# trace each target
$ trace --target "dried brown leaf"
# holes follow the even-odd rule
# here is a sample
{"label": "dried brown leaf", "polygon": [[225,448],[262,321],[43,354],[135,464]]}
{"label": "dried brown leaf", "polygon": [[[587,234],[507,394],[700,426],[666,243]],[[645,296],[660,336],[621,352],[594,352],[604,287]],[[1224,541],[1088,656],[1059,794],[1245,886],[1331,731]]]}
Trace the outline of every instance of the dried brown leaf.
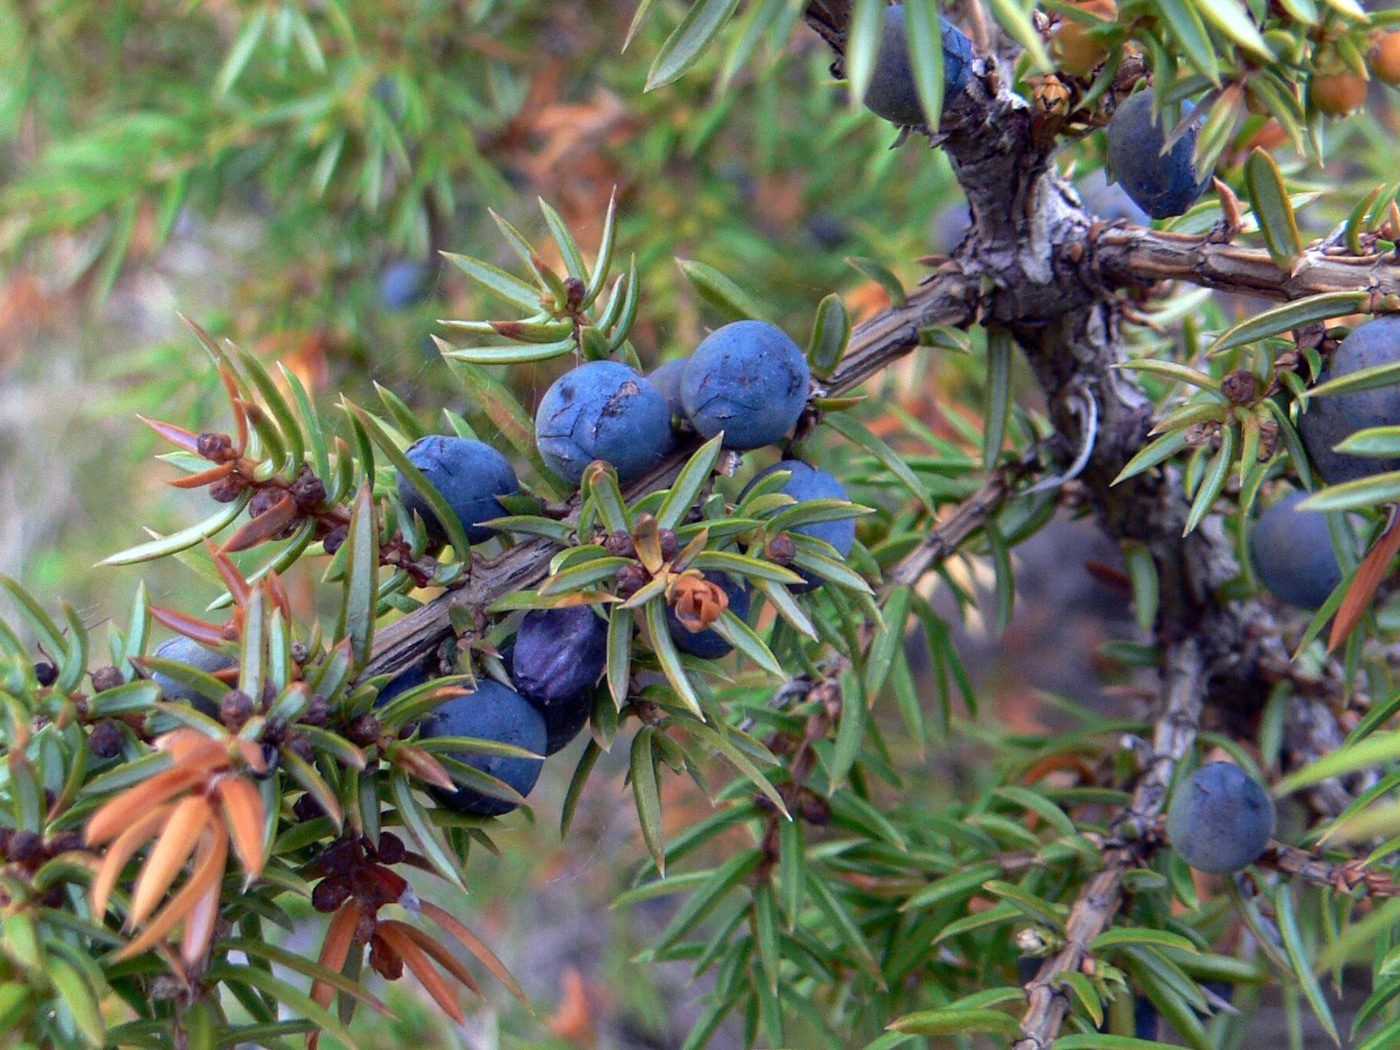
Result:
{"label": "dried brown leaf", "polygon": [[403,931],[403,924],[386,921],[377,925],[376,932],[402,959],[445,1013],[459,1024],[465,1024],[465,1018],[450,986],[442,975],[434,968],[426,955]]}
{"label": "dried brown leaf", "polygon": [[301,510],[290,494],[285,494],[267,510],[238,529],[222,546],[221,551],[226,554],[250,549],[277,536],[301,516]]}
{"label": "dried brown leaf", "polygon": [[400,745],[395,749],[393,764],[428,783],[448,791],[456,790],[456,786],[444,767],[432,755],[420,748],[409,745]]}
{"label": "dried brown leaf", "polygon": [[1400,527],[1396,526],[1400,515],[1393,511],[1387,528],[1362,560],[1334,618],[1328,642],[1329,652],[1337,648],[1346,638],[1370,606],[1376,590],[1400,547]]}
{"label": "dried brown leaf", "polygon": [[453,953],[425,932],[406,923],[402,923],[395,920],[386,920],[379,925],[382,932],[384,925],[391,923],[408,937],[420,948],[435,960],[456,979],[477,995],[481,995],[480,987],[470,972]]}
{"label": "dried brown leaf", "polygon": [[223,626],[209,623],[176,611],[152,605],[150,611],[152,618],[176,632],[208,646],[217,646],[226,640]]}
{"label": "dried brown leaf", "polygon": [[164,771],[129,789],[103,805],[89,817],[85,830],[87,845],[97,845],[112,839],[123,831],[142,814],[164,803],[177,794],[200,782],[208,774],[206,769],[181,766]]}
{"label": "dried brown leaf", "polygon": [[138,414],[137,418],[167,440],[188,452],[198,454],[198,435],[184,428],[177,425],[147,418]]}
{"label": "dried brown leaf", "polygon": [[424,900],[421,904],[421,911],[447,930],[502,982],[520,1002],[533,1012],[533,1008],[526,997],[520,985],[498,957],[460,921],[440,907]]}
{"label": "dried brown leaf", "polygon": [[155,915],[138,936],[121,948],[113,957],[115,962],[130,958],[158,944],[182,920],[196,921],[195,912],[205,896],[212,891],[217,901],[228,852],[228,835],[222,824],[214,823],[206,828],[196,856],[195,866],[191,876],[160,912]]}
{"label": "dried brown leaf", "polygon": [[[319,964],[338,973],[344,965],[362,914],[362,909],[358,900],[352,897],[338,910],[330,921],[318,960]],[[334,989],[330,984],[318,980],[313,983],[310,997],[320,1006],[329,1007],[334,995]],[[308,1046],[315,1046],[309,1039]]]}
{"label": "dried brown leaf", "polygon": [[261,873],[266,859],[264,845],[266,820],[262,797],[253,785],[241,777],[227,776],[218,781],[215,788],[236,854],[250,881]]}
{"label": "dried brown leaf", "polygon": [[101,865],[90,887],[90,896],[94,918],[100,919],[106,911],[111,892],[115,887],[125,865],[141,846],[162,829],[174,806],[167,804],[159,807],[139,817],[121,833],[108,849],[102,859]]}
{"label": "dried brown leaf", "polygon": [[203,794],[191,794],[177,803],[136,880],[127,924],[130,929],[141,925],[164,896],[189,858],[201,836],[207,831],[214,816],[210,801]]}

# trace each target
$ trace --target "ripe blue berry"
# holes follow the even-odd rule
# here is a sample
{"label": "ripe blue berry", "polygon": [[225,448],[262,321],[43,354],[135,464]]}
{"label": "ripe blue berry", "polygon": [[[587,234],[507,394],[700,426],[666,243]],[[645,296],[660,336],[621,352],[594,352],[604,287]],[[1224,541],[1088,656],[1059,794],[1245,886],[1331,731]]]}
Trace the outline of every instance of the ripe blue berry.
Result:
{"label": "ripe blue berry", "polygon": [[535,611],[526,614],[517,633],[511,663],[511,676],[516,689],[544,715],[547,732],[546,754],[553,754],[567,745],[589,720],[594,687],[606,667],[607,623],[585,605]]}
{"label": "ripe blue berry", "polygon": [[[746,487],[745,492],[765,476],[780,470],[791,472],[791,477],[779,491],[790,496],[799,503],[817,499],[848,499],[846,491],[839,481],[829,473],[799,460],[784,460],[758,474]],[[856,529],[853,518],[834,521],[820,522],[794,527],[791,532],[824,541],[832,546],[843,561],[849,555],[854,542]],[[798,570],[805,580],[806,584],[789,586],[793,592],[802,593],[815,589],[822,581],[820,577]]]}
{"label": "ripe blue berry", "polygon": [[653,371],[648,378],[667,403],[673,416],[684,416],[681,395],[681,378],[686,364],[687,358],[677,358],[663,364]]}
{"label": "ripe blue berry", "polygon": [[1251,534],[1250,552],[1254,567],[1261,583],[1281,600],[1302,609],[1313,610],[1320,608],[1341,581],[1342,575],[1332,544],[1325,513],[1297,508],[1307,495],[1303,492],[1294,492],[1262,513]]}
{"label": "ripe blue berry", "polygon": [[[1163,156],[1166,133],[1152,112],[1154,92],[1150,88],[1132,96],[1119,105],[1107,128],[1108,159],[1115,178],[1135,203],[1155,220],[1182,214],[1201,196],[1210,180],[1209,172],[1202,180],[1196,173],[1192,160],[1196,142],[1195,125],[1174,143],[1170,151]],[[1190,113],[1190,103],[1183,103],[1183,114]]]}
{"label": "ripe blue berry", "polygon": [[[667,620],[670,633],[675,645],[682,651],[701,658],[716,659],[727,655],[734,647],[712,628],[692,633],[683,623],[672,608],[667,608]],[[728,599],[728,608],[739,619],[746,620],[750,609],[751,591],[748,582],[742,579],[736,580],[727,574],[718,572],[703,572],[704,579],[718,586],[724,591]]]}
{"label": "ripe blue berry", "polygon": [[[924,125],[926,118],[917,94],[907,39],[903,5],[887,7],[874,70],[864,100],[865,106],[880,117],[899,125]],[[939,17],[944,71],[944,98],[949,99],[966,85],[973,56],[970,39],[945,18]]]}
{"label": "ripe blue berry", "polygon": [[[1297,429],[1317,472],[1325,482],[1332,485],[1390,471],[1400,470],[1400,459],[1367,457],[1334,452],[1334,447],[1353,433],[1371,427],[1400,424],[1400,384],[1355,393],[1322,396],[1309,401],[1305,412],[1299,417]],[[1359,325],[1342,341],[1319,377],[1319,382],[1347,375],[1358,370],[1400,360],[1400,317],[1380,317]]]}
{"label": "ripe blue berry", "polygon": [[[474,692],[449,699],[422,722],[422,737],[469,737],[512,745],[542,755],[547,744],[544,717],[518,693],[492,680],[480,679]],[[478,754],[466,752],[454,756],[469,765],[502,781],[524,797],[532,790],[539,776],[543,760]],[[502,815],[515,808],[514,804],[468,787],[459,787],[452,792],[434,788],[434,794],[449,807],[471,813],[490,816]]]}
{"label": "ripe blue berry", "polygon": [[[470,542],[479,543],[489,539],[495,532],[479,523],[507,514],[497,497],[519,491],[519,484],[509,460],[489,445],[473,439],[433,435],[417,440],[406,452],[407,458],[439,492],[457,514]],[[406,509],[417,512],[422,518],[430,537],[438,542],[446,542],[446,532],[427,503],[405,476],[400,473],[397,482],[398,494]]]}
{"label": "ripe blue berry", "polygon": [[411,667],[386,683],[380,690],[374,702],[375,707],[383,706],[396,697],[429,681],[429,676],[425,665],[421,663]]}
{"label": "ripe blue berry", "polygon": [[1240,767],[1229,762],[1214,762],[1199,768],[1177,786],[1168,811],[1167,830],[1173,846],[1191,867],[1203,872],[1225,874],[1240,870],[1261,856],[1273,831],[1275,815],[1273,803],[1262,786]]}
{"label": "ripe blue berry", "polygon": [[754,449],[781,441],[796,424],[806,404],[810,385],[810,370],[799,346],[780,329],[762,322],[747,320],[727,324],[705,338],[687,362],[681,379],[681,396],[685,414],[700,435],[708,440],[723,430],[727,447],[738,450]]}
{"label": "ripe blue berry", "polygon": [[1109,182],[1104,169],[1097,169],[1085,176],[1075,184],[1086,212],[1095,217],[1110,222],[1125,220],[1131,224],[1145,226],[1150,224],[1152,218],[1136,204],[1121,185]]}
{"label": "ripe blue berry", "polygon": [[428,296],[431,288],[433,273],[430,267],[420,262],[407,259],[398,259],[388,263],[380,273],[379,290],[381,304],[388,310],[403,310],[423,302]]}
{"label": "ripe blue berry", "polygon": [[665,400],[650,381],[619,361],[591,361],[561,376],[546,392],[538,408],[535,421],[536,439],[540,452],[551,469],[569,482],[578,483],[591,461],[604,460],[615,468],[622,482],[641,476],[665,454],[671,444],[671,414]]}
{"label": "ripe blue berry", "polygon": [[[236,660],[227,654],[207,648],[199,643],[184,636],[177,636],[161,644],[153,654],[159,658],[180,663],[210,674],[236,665]],[[187,701],[197,710],[216,720],[219,716],[219,706],[224,690],[214,697],[208,697],[162,673],[153,673],[152,680],[161,687],[164,699],[171,702]]]}

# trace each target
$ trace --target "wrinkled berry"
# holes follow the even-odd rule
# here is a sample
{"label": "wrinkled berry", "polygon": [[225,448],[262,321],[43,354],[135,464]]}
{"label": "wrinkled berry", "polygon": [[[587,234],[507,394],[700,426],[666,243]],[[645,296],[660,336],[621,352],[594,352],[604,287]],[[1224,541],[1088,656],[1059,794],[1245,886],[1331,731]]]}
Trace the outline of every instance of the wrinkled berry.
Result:
{"label": "wrinkled berry", "polygon": [[403,841],[393,833],[382,832],[377,847],[377,858],[380,863],[390,865],[402,862],[407,854]]}
{"label": "wrinkled berry", "polygon": [[1238,871],[1258,859],[1265,849],[1274,827],[1274,806],[1265,789],[1242,768],[1230,762],[1214,762],[1199,768],[1176,787],[1168,812],[1167,831],[1173,846],[1191,867],[1204,872],[1222,874]]}
{"label": "wrinkled berry", "polygon": [[511,678],[517,690],[544,715],[547,733],[545,754],[553,754],[568,744],[587,722],[591,710],[593,689],[605,668],[608,624],[586,605],[563,608],[531,611],[525,615],[516,638],[511,665]]}
{"label": "wrinkled berry", "polygon": [[[733,647],[713,628],[691,633],[673,608],[667,607],[667,621],[670,634],[677,648],[689,654],[708,659],[717,659],[729,653]],[[746,620],[749,612],[751,597],[751,588],[746,580],[734,578],[723,572],[703,572],[705,580],[720,587],[728,598],[728,610],[741,620]]]}
{"label": "wrinkled berry", "polygon": [[36,662],[34,666],[34,674],[40,686],[45,687],[52,686],[58,679],[58,669],[54,664],[47,662]]}
{"label": "wrinkled berry", "polygon": [[88,736],[88,746],[94,757],[105,760],[117,757],[123,752],[124,735],[118,724],[110,720],[105,720],[94,725]]}
{"label": "wrinkled berry", "polygon": [[591,461],[602,460],[612,465],[624,483],[646,474],[669,449],[672,438],[670,413],[665,400],[650,381],[620,362],[604,360],[588,362],[563,375],[545,392],[535,416],[536,442],[549,468],[570,482],[578,484]]}
{"label": "wrinkled berry", "polygon": [[1321,607],[1343,578],[1332,543],[1325,513],[1297,508],[1308,495],[1303,492],[1294,492],[1262,513],[1251,534],[1250,553],[1256,573],[1265,587],[1281,600],[1302,609],[1315,610]]}
{"label": "wrinkled berry", "polygon": [[[497,497],[519,491],[519,483],[508,459],[489,445],[473,439],[433,435],[416,441],[406,452],[407,458],[437,490],[458,516],[470,543],[482,543],[496,533],[480,523],[507,514]],[[415,511],[421,516],[430,537],[439,542],[446,542],[446,532],[424,499],[404,475],[399,474],[397,486],[399,498],[410,512]]]}
{"label": "wrinkled berry", "polygon": [[[917,94],[906,32],[905,13],[902,5],[887,7],[873,74],[863,104],[878,116],[898,125],[923,125],[926,119]],[[973,57],[971,41],[947,19],[940,16],[940,25],[945,99],[950,99],[966,85]]]}
{"label": "wrinkled berry", "polygon": [[[543,715],[520,694],[492,680],[481,679],[474,692],[450,698],[422,721],[422,737],[469,737],[505,743],[542,755],[547,745],[547,730]],[[453,756],[473,767],[502,781],[522,796],[528,795],[538,779],[543,760],[465,752]],[[471,813],[492,816],[504,814],[516,808],[515,803],[489,795],[469,787],[460,787],[450,792],[434,787],[433,792],[446,806]]]}
{"label": "wrinkled berry", "polygon": [[219,718],[227,726],[234,729],[241,728],[252,716],[255,710],[254,703],[251,697],[240,689],[229,690],[222,698],[219,707]]}
{"label": "wrinkled berry", "polygon": [[[1154,93],[1150,88],[1131,96],[1118,106],[1107,128],[1108,160],[1116,179],[1134,201],[1155,220],[1183,214],[1203,193],[1210,181],[1210,173],[1198,177],[1192,162],[1196,141],[1196,125],[1178,139],[1167,154],[1162,153],[1167,133],[1153,113]],[[1191,104],[1182,103],[1183,116],[1191,114]]]}
{"label": "wrinkled berry", "polygon": [[303,471],[290,486],[289,491],[301,510],[311,510],[325,501],[327,496],[327,491],[322,480],[310,471]]}
{"label": "wrinkled berry", "polygon": [[[1378,426],[1400,424],[1400,383],[1354,393],[1322,396],[1308,400],[1306,411],[1299,416],[1297,429],[1318,474],[1330,485],[1400,469],[1400,458],[1379,458],[1334,452],[1335,446],[1357,431]],[[1319,383],[1364,369],[1400,360],[1400,317],[1380,317],[1359,325],[1341,342],[1318,379]]]}
{"label": "wrinkled berry", "polygon": [[312,890],[312,905],[315,910],[322,913],[330,913],[335,911],[351,896],[351,885],[346,877],[334,877],[321,880]]}
{"label": "wrinkled berry", "polygon": [[781,441],[794,427],[806,406],[810,385],[810,371],[805,357],[798,345],[781,330],[770,324],[748,320],[725,325],[706,337],[687,362],[680,383],[685,414],[700,435],[707,439],[723,431],[726,446],[738,450],[754,449]]}
{"label": "wrinkled berry", "polygon": [[98,693],[104,692],[124,684],[124,675],[116,666],[106,665],[93,670],[90,674],[93,690]]}

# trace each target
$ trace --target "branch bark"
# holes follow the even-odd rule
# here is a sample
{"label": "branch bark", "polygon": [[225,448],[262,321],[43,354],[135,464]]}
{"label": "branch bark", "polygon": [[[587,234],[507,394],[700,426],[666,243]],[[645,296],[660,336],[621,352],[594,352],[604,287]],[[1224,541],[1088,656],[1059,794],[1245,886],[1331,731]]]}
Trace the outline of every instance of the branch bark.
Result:
{"label": "branch bark", "polygon": [[1088,880],[1072,907],[1066,923],[1066,946],[1047,960],[1027,987],[1028,1006],[1021,1020],[1022,1037],[1011,1044],[1011,1050],[1049,1050],[1071,1006],[1068,996],[1055,985],[1058,975],[1081,970],[1091,956],[1090,945],[1111,923],[1121,904],[1123,875],[1144,861],[1151,844],[1154,825],[1167,799],[1167,790],[1176,765],[1194,745],[1205,692],[1206,666],[1200,647],[1193,638],[1186,638],[1167,655],[1164,667],[1164,711],[1155,726],[1151,758],[1138,783],[1129,806],[1115,824],[1115,838],[1104,846],[1105,869]]}

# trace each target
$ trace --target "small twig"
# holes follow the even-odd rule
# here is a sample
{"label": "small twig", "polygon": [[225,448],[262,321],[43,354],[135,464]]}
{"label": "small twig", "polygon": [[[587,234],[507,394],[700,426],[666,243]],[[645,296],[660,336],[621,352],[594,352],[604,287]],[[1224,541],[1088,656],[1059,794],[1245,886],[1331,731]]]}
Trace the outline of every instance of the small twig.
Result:
{"label": "small twig", "polygon": [[1027,986],[1028,1007],[1020,1022],[1022,1036],[1011,1044],[1011,1050],[1049,1050],[1070,1008],[1069,1000],[1055,984],[1060,974],[1081,971],[1090,956],[1088,945],[1109,927],[1121,903],[1123,874],[1143,861],[1156,821],[1166,801],[1167,789],[1176,766],[1194,744],[1203,702],[1206,674],[1205,662],[1196,639],[1188,637],[1169,650],[1164,663],[1164,709],[1154,729],[1152,757],[1134,792],[1130,805],[1112,827],[1116,837],[1105,845],[1105,869],[1091,878],[1075,900],[1066,923],[1066,945],[1055,955],[1048,958]]}
{"label": "small twig", "polygon": [[1378,898],[1400,897],[1400,887],[1389,874],[1366,868],[1362,859],[1330,860],[1313,852],[1271,841],[1262,857],[1256,862],[1257,866],[1275,870],[1292,878],[1312,884],[1326,887],[1348,894],[1359,888],[1368,896]]}

